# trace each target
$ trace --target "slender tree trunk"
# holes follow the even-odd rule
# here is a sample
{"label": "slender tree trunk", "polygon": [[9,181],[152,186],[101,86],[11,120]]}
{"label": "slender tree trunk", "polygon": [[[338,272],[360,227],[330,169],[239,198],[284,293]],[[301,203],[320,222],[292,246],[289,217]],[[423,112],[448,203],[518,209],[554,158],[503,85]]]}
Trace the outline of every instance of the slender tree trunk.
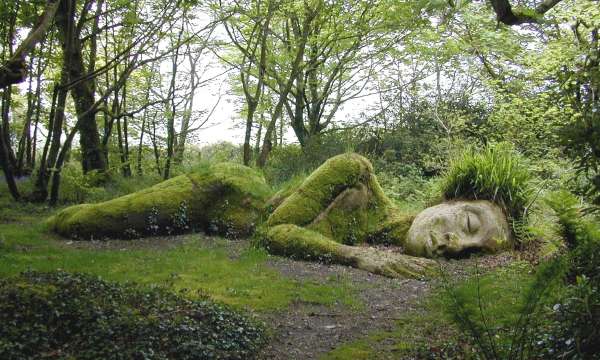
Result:
{"label": "slender tree trunk", "polygon": [[264,116],[261,115],[261,121],[259,121],[259,126],[258,130],[257,135],[254,152],[255,156],[255,158],[258,158],[260,152],[260,148],[262,132],[263,124],[264,120]]}
{"label": "slender tree trunk", "polygon": [[[50,109],[48,131],[36,179],[32,200],[37,202],[41,202],[45,201],[48,195],[47,185],[48,183],[48,175],[47,171],[48,167],[48,156],[53,138],[54,123],[56,118],[56,114],[57,110],[59,93],[65,90],[60,90],[60,85],[55,84],[53,92],[52,104]],[[62,129],[61,125],[58,129]],[[63,76],[65,73],[63,70]]]}
{"label": "slender tree trunk", "polygon": [[140,135],[139,143],[137,151],[137,167],[136,171],[138,176],[142,176],[143,175],[142,166],[142,157],[143,141],[145,128],[146,120],[146,114],[143,115],[142,121]]}
{"label": "slender tree trunk", "polygon": [[59,191],[61,180],[61,172],[64,164],[68,157],[73,139],[77,132],[77,128],[73,128],[69,133],[61,150],[57,159],[56,165],[56,169],[53,173],[52,179],[52,183],[49,202],[51,206],[55,206],[57,204],[59,196]]}
{"label": "slender tree trunk", "polygon": [[[251,157],[251,145],[250,145],[252,129],[254,121],[254,115],[257,105],[254,101],[247,101],[247,110],[246,125],[244,142],[243,149],[243,162],[247,167],[250,163]],[[262,129],[262,124],[259,124],[259,129]],[[260,132],[258,136],[260,138]]]}
{"label": "slender tree trunk", "polygon": [[20,200],[20,194],[14,178],[13,170],[8,160],[7,153],[7,145],[4,140],[4,132],[2,128],[0,128],[0,166],[1,166],[10,192],[12,197],[16,200]]}
{"label": "slender tree trunk", "polygon": [[4,89],[2,97],[1,116],[2,120],[1,128],[2,126],[3,141],[5,145],[6,156],[7,158],[8,164],[13,170],[13,171],[17,169],[17,164],[16,157],[13,150],[12,145],[12,141],[10,137],[10,106],[12,99],[11,92],[13,87],[9,86]]}
{"label": "slender tree trunk", "polygon": [[265,166],[271,151],[273,147],[272,141],[273,137],[273,133],[276,127],[276,123],[279,117],[281,116],[285,98],[287,98],[287,94],[289,93],[290,86],[288,86],[287,91],[283,91],[280,95],[280,98],[276,106],[265,132],[263,143],[260,154],[257,160],[257,167],[262,168]]}
{"label": "slender tree trunk", "polygon": [[[143,142],[145,127],[147,120],[148,112],[148,108],[145,108],[143,113],[141,129],[138,149],[137,156],[137,173],[140,177],[143,173],[142,168],[142,158]],[[146,85],[146,93],[145,100],[146,104],[148,103],[150,98],[150,93],[151,79],[152,78],[148,77]]]}
{"label": "slender tree trunk", "polygon": [[31,147],[31,125],[35,104],[33,90],[33,61],[31,61],[29,67],[29,74],[31,74],[28,82],[27,109],[21,137],[19,141],[17,156],[17,168],[16,172],[20,175],[24,175],[29,173],[29,170],[25,169],[27,163],[26,158],[31,156],[29,150]]}
{"label": "slender tree trunk", "polygon": [[155,157],[156,169],[160,177],[161,175],[162,177],[162,172],[160,164],[160,154],[157,143],[156,138],[156,116],[154,116],[153,119],[152,124],[153,128],[151,140],[152,140],[154,155]]}
{"label": "slender tree trunk", "polygon": [[181,125],[174,159],[176,164],[182,164],[184,153],[190,125],[193,113],[195,95],[198,85],[196,73],[197,59],[194,58],[190,49],[188,47],[188,58],[190,69],[190,92],[188,95],[188,99],[186,109],[182,118],[182,123]]}
{"label": "slender tree trunk", "polygon": [[165,163],[164,176],[163,176],[165,180],[170,177],[171,165],[173,159],[176,133],[175,135],[175,119],[177,110],[175,97],[176,93],[176,80],[178,69],[179,54],[182,36],[184,31],[185,10],[181,19],[182,24],[177,41],[177,46],[172,61],[172,74],[170,88],[169,90],[170,106],[169,114],[167,122],[167,155]]}

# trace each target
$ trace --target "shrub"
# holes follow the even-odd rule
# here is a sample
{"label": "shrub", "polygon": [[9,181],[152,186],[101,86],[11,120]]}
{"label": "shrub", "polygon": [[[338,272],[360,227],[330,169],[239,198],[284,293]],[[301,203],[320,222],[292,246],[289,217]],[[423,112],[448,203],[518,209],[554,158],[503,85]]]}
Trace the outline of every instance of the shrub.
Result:
{"label": "shrub", "polygon": [[519,230],[515,225],[526,221],[526,212],[530,202],[531,194],[530,187],[531,177],[524,160],[509,143],[500,143],[489,145],[480,151],[472,147],[466,149],[451,161],[449,168],[444,174],[441,185],[443,196],[447,199],[478,199],[494,201],[502,207],[513,222],[513,229]]}
{"label": "shrub", "polygon": [[103,359],[242,359],[254,358],[263,341],[263,328],[232,310],[205,299],[190,300],[161,288],[145,289],[139,287],[106,282],[92,276],[62,272],[43,273],[27,272],[17,277],[0,280],[0,359],[52,358]]}
{"label": "shrub", "polygon": [[545,339],[551,349],[554,356],[566,358],[581,358],[585,359],[597,357],[600,352],[600,325],[600,229],[596,222],[589,221],[581,216],[581,202],[571,194],[567,192],[559,192],[550,197],[549,204],[554,210],[559,218],[563,234],[571,250],[567,255],[569,263],[568,281],[566,294],[561,301],[554,306],[554,325],[551,336]]}
{"label": "shrub", "polygon": [[536,344],[540,330],[544,325],[545,305],[549,304],[556,294],[553,290],[559,288],[561,279],[565,269],[564,259],[556,258],[539,267],[533,279],[528,274],[530,266],[526,263],[524,268],[518,263],[490,274],[477,275],[460,286],[454,286],[446,280],[445,287],[447,301],[446,310],[449,316],[459,329],[470,346],[478,350],[478,358],[499,360],[500,359],[526,359],[539,358],[540,349]]}
{"label": "shrub", "polygon": [[60,196],[60,202],[65,203],[80,203],[88,201],[94,198],[101,198],[106,196],[106,192],[103,187],[98,186],[102,181],[103,176],[97,172],[93,171],[87,174],[84,174],[79,163],[67,163],[61,171]]}

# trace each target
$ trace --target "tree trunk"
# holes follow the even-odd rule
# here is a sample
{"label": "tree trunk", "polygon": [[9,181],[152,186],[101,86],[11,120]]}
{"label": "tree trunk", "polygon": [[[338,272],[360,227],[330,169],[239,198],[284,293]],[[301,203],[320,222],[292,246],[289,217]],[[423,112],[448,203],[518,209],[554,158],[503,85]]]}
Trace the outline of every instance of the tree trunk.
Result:
{"label": "tree trunk", "polygon": [[[248,109],[247,110],[246,125],[244,141],[243,150],[243,161],[244,165],[249,166],[251,158],[251,145],[250,145],[252,129],[254,121],[253,120],[255,111],[257,107],[257,103],[252,100],[251,101],[247,101],[247,105]],[[259,130],[262,129],[262,122],[259,126]],[[260,130],[259,131],[258,138],[260,138]]]}
{"label": "tree trunk", "polygon": [[154,155],[155,157],[156,169],[160,177],[161,175],[162,177],[162,172],[160,164],[160,153],[158,147],[158,145],[156,139],[156,116],[153,117],[152,124],[153,128],[151,141],[152,140]]}
{"label": "tree trunk", "polygon": [[16,200],[20,200],[20,194],[17,187],[14,177],[11,165],[9,163],[7,155],[7,148],[6,144],[4,140],[5,136],[2,128],[0,126],[0,165],[4,173],[7,184],[12,197]]}
{"label": "tree trunk", "polygon": [[75,80],[84,77],[87,73],[83,60],[83,46],[79,36],[70,25],[74,22],[75,14],[76,0],[62,0],[56,20],[56,23],[59,29],[59,36],[64,54],[64,59],[69,62],[69,77],[71,81],[75,81],[70,90],[73,98],[78,119],[81,149],[82,153],[82,168],[85,174],[89,171],[96,170],[104,172],[107,167],[107,163],[105,155],[102,150],[98,128],[96,121],[96,112],[87,110],[92,108],[95,102],[94,96],[95,82],[95,78],[91,77],[85,80]]}
{"label": "tree trunk", "polygon": [[170,106],[170,113],[167,120],[167,154],[163,176],[166,181],[170,176],[171,164],[173,159],[176,133],[175,135],[175,119],[177,110],[175,97],[176,93],[176,80],[178,69],[179,54],[182,36],[184,31],[185,11],[184,12],[181,20],[182,24],[177,41],[177,46],[175,50],[175,53],[172,59],[172,74],[169,92]]}
{"label": "tree trunk", "polygon": [[254,153],[255,153],[255,158],[258,158],[260,150],[260,146],[261,142],[262,131],[264,119],[264,118],[261,114],[261,120],[259,123],[259,127],[258,129],[256,141]]}
{"label": "tree trunk", "polygon": [[[31,124],[35,105],[33,89],[33,76],[32,71],[34,61],[30,62],[29,73],[32,74],[29,78],[28,87],[27,104],[27,108],[24,125],[18,147],[17,158],[17,174],[22,175],[29,174],[30,169],[25,169],[27,163],[29,165],[31,144]],[[39,86],[39,77],[38,79],[38,88]]]}

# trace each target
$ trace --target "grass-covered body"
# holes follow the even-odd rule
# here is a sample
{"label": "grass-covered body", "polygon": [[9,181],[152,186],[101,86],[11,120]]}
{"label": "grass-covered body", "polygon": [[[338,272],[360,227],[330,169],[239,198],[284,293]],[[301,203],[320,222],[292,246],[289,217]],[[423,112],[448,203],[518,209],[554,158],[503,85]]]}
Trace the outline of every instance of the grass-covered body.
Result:
{"label": "grass-covered body", "polygon": [[261,215],[270,191],[263,177],[253,170],[245,166],[229,163],[219,163],[199,172],[178,176],[146,189],[102,203],[77,205],[62,210],[48,221],[50,228],[63,236],[82,239],[103,238],[132,238],[148,235],[171,233],[180,233],[190,228],[232,237],[247,236],[252,233]]}
{"label": "grass-covered body", "polygon": [[285,224],[269,228],[263,243],[271,253],[298,259],[317,261],[328,263],[333,263],[355,267],[372,273],[390,277],[411,277],[416,278],[433,274],[435,262],[424,258],[418,258],[395,252],[382,250],[373,247],[357,246],[352,246],[341,244],[317,232],[290,224]]}
{"label": "grass-covered body", "polygon": [[371,163],[365,157],[352,153],[348,153],[333,157],[312,173],[296,190],[286,197],[270,216],[267,223],[270,227],[283,224],[291,224],[307,228],[343,244],[353,244],[369,242],[378,243],[388,243],[400,245],[404,242],[412,217],[400,214],[383,192],[374,174]]}
{"label": "grass-covered body", "polygon": [[375,177],[371,163],[365,158],[357,154],[349,153],[336,156],[328,160],[312,174],[274,210],[267,222],[268,229],[262,238],[263,245],[272,253],[301,259],[323,261],[347,265],[390,277],[418,277],[427,274],[435,263],[427,260],[361,246],[348,246],[369,243],[381,243],[403,245],[413,218],[400,213],[385,195]]}

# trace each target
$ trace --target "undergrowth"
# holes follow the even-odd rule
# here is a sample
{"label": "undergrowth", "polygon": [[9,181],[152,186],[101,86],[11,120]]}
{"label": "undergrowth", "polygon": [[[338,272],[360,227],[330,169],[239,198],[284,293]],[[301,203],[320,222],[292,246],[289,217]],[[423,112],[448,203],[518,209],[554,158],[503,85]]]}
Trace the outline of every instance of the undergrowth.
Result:
{"label": "undergrowth", "polygon": [[131,284],[109,283],[91,275],[73,274],[60,271],[48,273],[26,272],[19,276],[0,280],[0,357],[6,359],[44,358],[111,359],[162,359],[166,358],[189,359],[253,359],[264,342],[264,331],[262,326],[230,309],[204,298],[193,300],[175,294],[164,288],[145,289]]}

